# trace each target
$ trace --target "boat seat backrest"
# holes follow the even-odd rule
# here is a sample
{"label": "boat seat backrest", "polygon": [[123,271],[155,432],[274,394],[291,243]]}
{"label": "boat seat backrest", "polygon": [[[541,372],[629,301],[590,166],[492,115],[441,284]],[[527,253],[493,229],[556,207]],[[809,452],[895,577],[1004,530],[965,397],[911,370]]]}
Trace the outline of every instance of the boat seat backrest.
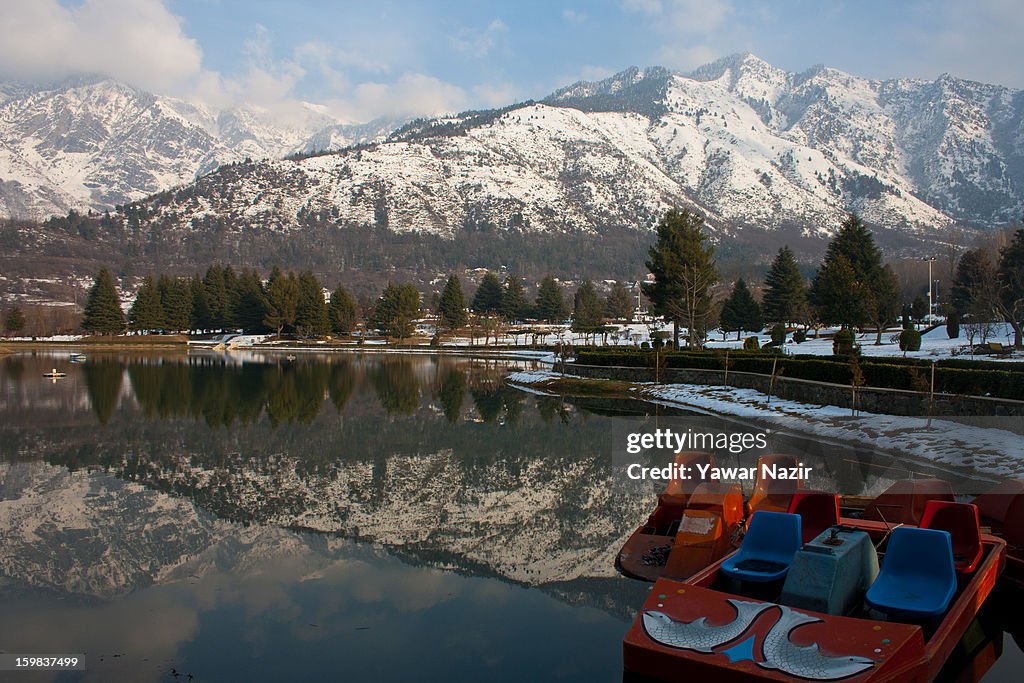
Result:
{"label": "boat seat backrest", "polygon": [[956,591],[957,581],[950,535],[947,531],[903,526],[893,530],[887,545],[880,573],[868,591],[866,600],[873,606],[884,611],[922,617],[934,617],[946,611]]}
{"label": "boat seat backrest", "polygon": [[819,535],[822,531],[839,523],[840,512],[839,505],[839,498],[838,494],[821,491],[801,490],[793,494],[788,512],[801,516],[802,542],[807,543]]}
{"label": "boat seat backrest", "polygon": [[[686,467],[689,472],[698,473],[697,465],[715,467],[715,462],[713,454],[701,451],[685,451],[677,454],[673,462],[681,468]],[[674,478],[669,481],[663,495],[674,496],[689,496],[702,483],[699,477],[693,476],[687,479]]]}
{"label": "boat seat backrest", "polygon": [[950,534],[952,550],[957,571],[965,574],[974,570],[982,554],[981,536],[978,509],[974,504],[942,501],[928,501],[925,507],[920,526],[926,529],[944,530]]}
{"label": "boat seat backrest", "polygon": [[954,496],[952,488],[948,482],[938,479],[897,480],[865,508],[864,517],[871,520],[882,521],[892,525],[897,524],[919,525],[925,506],[929,500],[936,500],[954,502]]}
{"label": "boat seat backrest", "polygon": [[722,563],[721,570],[725,575],[737,579],[758,582],[767,582],[783,579],[788,571],[794,556],[801,546],[801,518],[797,515],[786,513],[766,511],[756,511],[751,518],[739,550]]}

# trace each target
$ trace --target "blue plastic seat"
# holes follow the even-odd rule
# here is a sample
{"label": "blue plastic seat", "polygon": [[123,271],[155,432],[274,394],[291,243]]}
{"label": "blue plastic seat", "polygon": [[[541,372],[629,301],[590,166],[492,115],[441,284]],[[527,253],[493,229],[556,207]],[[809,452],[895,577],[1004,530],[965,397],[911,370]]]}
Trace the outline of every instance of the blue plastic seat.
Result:
{"label": "blue plastic seat", "polygon": [[794,556],[801,546],[801,517],[796,514],[774,512],[761,510],[754,513],[751,518],[740,548],[737,552],[724,561],[721,567],[722,572],[733,578],[754,582],[768,582],[782,579],[788,571]]}
{"label": "blue plastic seat", "polygon": [[957,581],[950,533],[942,530],[898,527],[891,534],[879,575],[867,592],[866,599],[869,605],[889,615],[916,618],[935,617],[946,612],[957,589]]}

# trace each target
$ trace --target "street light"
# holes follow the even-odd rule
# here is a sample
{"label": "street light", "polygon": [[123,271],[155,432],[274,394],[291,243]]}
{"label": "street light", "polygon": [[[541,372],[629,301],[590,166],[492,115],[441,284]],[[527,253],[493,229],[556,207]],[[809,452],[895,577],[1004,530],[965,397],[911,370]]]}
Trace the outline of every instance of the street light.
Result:
{"label": "street light", "polygon": [[932,270],[935,257],[926,257],[922,259],[928,262],[929,273],[928,280],[928,320],[929,326],[933,321],[933,285]]}

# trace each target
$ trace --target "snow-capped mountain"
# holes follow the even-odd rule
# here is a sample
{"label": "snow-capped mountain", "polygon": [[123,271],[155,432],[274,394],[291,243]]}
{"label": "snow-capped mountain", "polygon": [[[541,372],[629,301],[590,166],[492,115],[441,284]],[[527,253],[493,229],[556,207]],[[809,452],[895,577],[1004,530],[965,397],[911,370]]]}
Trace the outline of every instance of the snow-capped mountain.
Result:
{"label": "snow-capped mountain", "polygon": [[767,228],[797,225],[822,234],[831,231],[850,210],[881,226],[920,232],[958,222],[981,227],[1002,225],[1019,217],[1024,206],[1024,93],[944,76],[933,82],[910,80],[872,81],[820,66],[801,74],[786,73],[749,54],[729,57],[687,74],[632,68],[601,82],[573,84],[538,102],[413,122],[392,134],[385,143],[295,160],[271,160],[209,174],[179,193],[168,193],[147,202],[161,228],[185,228],[194,218],[230,217],[232,223],[287,230],[301,226],[303,216],[327,217],[338,224],[385,225],[394,231],[423,231],[451,236],[468,227],[508,228],[541,231],[590,230],[604,226],[650,227],[667,207],[683,205],[702,210],[713,227],[749,226]]}
{"label": "snow-capped mountain", "polygon": [[[221,162],[246,156],[264,161],[221,168],[176,191],[144,199],[152,228],[187,229],[195,219],[224,218],[234,228],[297,229],[308,216],[339,225],[379,225],[398,232],[421,231],[451,237],[470,227],[544,232],[589,231],[605,227],[650,228],[668,206],[699,208],[715,229],[798,227],[825,235],[851,210],[880,226],[922,233],[954,223],[988,228],[1014,221],[1024,212],[1024,92],[957,79],[873,81],[820,66],[795,75],[748,54],[730,56],[685,75],[662,68],[629,69],[603,81],[575,83],[544,99],[499,109],[415,121],[392,133],[386,141],[315,155],[357,138],[326,127],[299,144],[245,126],[252,138],[232,136],[234,118],[204,119],[161,97],[124,119],[138,146],[116,144],[132,153],[101,155],[101,141],[117,139],[110,123],[99,136],[85,95],[67,96],[13,93],[0,107],[3,146],[0,161],[0,213],[39,213],[74,200],[73,188],[88,185],[94,207],[116,197],[166,189]],[[361,130],[361,139],[372,140],[386,125]],[[83,172],[85,157],[103,159]],[[281,159],[286,149],[304,152],[292,159]],[[255,149],[239,148],[247,138]]]}
{"label": "snow-capped mountain", "polygon": [[352,126],[339,122],[321,107],[309,104],[283,121],[281,116],[251,104],[220,111],[180,99],[149,94],[119,82],[103,79],[76,79],[53,85],[35,87],[14,83],[0,83],[0,216],[40,218],[72,209],[107,209],[189,181],[221,164],[246,159],[279,158],[294,152],[340,148],[386,134],[388,122]]}

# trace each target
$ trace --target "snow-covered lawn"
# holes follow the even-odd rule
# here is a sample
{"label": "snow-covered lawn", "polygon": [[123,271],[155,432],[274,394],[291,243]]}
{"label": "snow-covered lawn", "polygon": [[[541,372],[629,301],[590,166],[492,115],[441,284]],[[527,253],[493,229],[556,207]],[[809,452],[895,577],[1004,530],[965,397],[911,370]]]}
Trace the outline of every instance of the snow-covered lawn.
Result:
{"label": "snow-covered lawn", "polygon": [[[991,425],[975,426],[949,420],[908,417],[860,412],[856,417],[851,416],[850,410],[833,406],[821,406],[774,398],[769,401],[767,395],[750,389],[683,384],[657,384],[641,383],[632,388],[637,398],[676,407],[769,422],[774,427],[829,439],[865,445],[875,449],[947,466],[969,468],[980,474],[998,478],[1024,475],[1024,437],[1006,429],[1007,422],[1018,418],[990,418]],[[544,383],[562,377],[556,373],[545,371],[530,371],[509,374],[509,381],[515,384],[543,388]]]}
{"label": "snow-covered lawn", "polygon": [[[921,351],[905,353],[906,357],[932,359],[956,357],[971,358],[971,354],[961,352],[961,348],[970,345],[962,326],[960,336],[956,339],[949,339],[944,326],[940,326],[922,336]],[[866,356],[904,356],[897,343],[890,339],[900,333],[897,328],[882,333],[882,345],[875,345],[876,333],[872,332],[857,335],[857,342],[861,347],[861,355]],[[832,355],[832,337],[816,339],[810,336],[803,344],[793,343],[791,334],[787,336],[786,352],[793,354]],[[1000,342],[1005,346],[1013,346],[1013,329],[1007,324],[1001,323],[993,326],[994,333],[987,341]],[[707,344],[708,348],[742,348],[743,341],[736,341],[734,333],[726,342],[721,341],[721,333],[711,334]],[[983,360],[1009,360],[1024,361],[1024,355],[1017,353],[997,356],[981,355],[973,357]],[[762,346],[771,341],[770,334],[758,334]],[[980,339],[975,339],[975,344],[980,343]],[[834,329],[826,332],[831,335]]]}

